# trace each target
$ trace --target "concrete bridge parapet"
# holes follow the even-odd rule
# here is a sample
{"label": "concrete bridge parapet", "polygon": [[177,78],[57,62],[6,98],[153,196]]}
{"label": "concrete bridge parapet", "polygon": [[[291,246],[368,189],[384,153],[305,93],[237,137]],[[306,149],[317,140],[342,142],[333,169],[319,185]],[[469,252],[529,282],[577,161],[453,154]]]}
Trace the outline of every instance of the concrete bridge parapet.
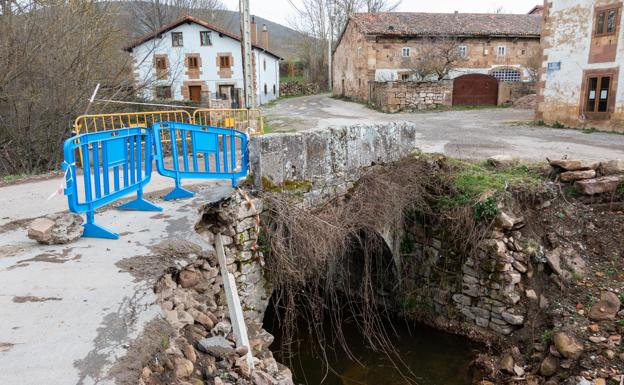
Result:
{"label": "concrete bridge parapet", "polygon": [[355,125],[285,134],[265,135],[252,138],[250,149],[250,159],[254,185],[259,189],[267,188],[267,185],[280,186],[287,184],[308,184],[308,191],[305,197],[309,204],[313,204],[319,200],[347,190],[350,184],[357,180],[366,168],[376,164],[396,161],[417,151],[419,143],[418,126],[412,123],[402,122],[365,125]]}

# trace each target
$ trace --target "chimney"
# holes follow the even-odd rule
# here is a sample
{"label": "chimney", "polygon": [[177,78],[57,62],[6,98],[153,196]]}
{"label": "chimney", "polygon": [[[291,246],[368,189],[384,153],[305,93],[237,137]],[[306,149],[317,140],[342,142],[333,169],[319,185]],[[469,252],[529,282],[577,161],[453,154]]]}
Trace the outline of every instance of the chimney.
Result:
{"label": "chimney", "polygon": [[251,42],[253,45],[257,45],[257,25],[255,20],[255,16],[252,16],[252,19],[250,24],[251,32]]}
{"label": "chimney", "polygon": [[269,47],[269,41],[268,30],[266,24],[263,24],[261,35],[261,44],[260,44],[263,48],[268,49]]}

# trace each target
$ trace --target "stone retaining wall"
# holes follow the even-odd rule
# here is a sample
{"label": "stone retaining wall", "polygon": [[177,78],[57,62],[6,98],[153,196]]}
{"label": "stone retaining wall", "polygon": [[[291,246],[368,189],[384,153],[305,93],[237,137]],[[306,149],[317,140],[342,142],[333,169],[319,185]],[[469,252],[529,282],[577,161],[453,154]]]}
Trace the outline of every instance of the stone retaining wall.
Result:
{"label": "stone retaining wall", "polygon": [[202,208],[202,219],[196,229],[208,243],[214,244],[214,236],[217,232],[222,234],[225,252],[229,271],[234,275],[245,318],[248,324],[253,323],[261,326],[272,291],[270,283],[265,275],[263,255],[256,247],[259,220],[259,216],[263,209],[262,201],[251,197],[248,202],[243,196],[236,192],[227,199],[207,205]]}
{"label": "stone retaining wall", "polygon": [[437,316],[456,321],[466,320],[480,327],[489,329],[495,333],[506,335],[523,325],[526,311],[519,301],[523,295],[520,284],[529,270],[529,263],[521,245],[523,237],[518,229],[523,226],[523,219],[500,213],[490,237],[482,241],[475,256],[467,257],[460,255],[452,246],[453,234],[448,234],[438,226],[429,224],[420,224],[406,230],[401,253],[401,259],[407,278],[404,282],[407,293],[413,293],[407,300],[408,310],[420,315],[430,312]]}
{"label": "stone retaining wall", "polygon": [[376,82],[370,82],[370,96],[369,100],[373,106],[385,112],[391,113],[406,110],[417,110],[434,109],[441,105],[452,105],[453,82],[449,80],[436,82],[408,81]]}

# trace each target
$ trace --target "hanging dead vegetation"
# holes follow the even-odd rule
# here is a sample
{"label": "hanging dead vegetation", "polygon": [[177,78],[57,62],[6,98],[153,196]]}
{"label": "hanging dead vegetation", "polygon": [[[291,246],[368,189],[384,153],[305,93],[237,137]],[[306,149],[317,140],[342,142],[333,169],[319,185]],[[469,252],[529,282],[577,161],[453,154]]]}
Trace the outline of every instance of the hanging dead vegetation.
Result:
{"label": "hanging dead vegetation", "polygon": [[[372,349],[383,351],[394,357],[398,368],[402,369],[409,381],[414,382],[392,347],[393,328],[389,317],[397,313],[396,299],[400,297],[400,273],[393,264],[392,255],[379,233],[388,229],[400,229],[408,226],[410,221],[427,219],[441,223],[454,237],[454,247],[463,258],[471,254],[489,227],[498,210],[497,202],[517,184],[530,182],[534,176],[528,169],[488,170],[485,177],[473,178],[484,166],[438,158],[411,157],[391,165],[373,168],[363,176],[347,194],[316,208],[306,210],[297,197],[275,192],[264,193],[265,213],[262,241],[272,282],[275,288],[276,301],[283,335],[282,351],[288,352],[300,319],[306,320],[308,331],[318,342],[318,352],[321,357],[327,356],[322,346],[341,346],[354,359],[343,333],[343,321],[346,317],[356,324]],[[331,322],[332,336],[324,335],[323,322]]]}

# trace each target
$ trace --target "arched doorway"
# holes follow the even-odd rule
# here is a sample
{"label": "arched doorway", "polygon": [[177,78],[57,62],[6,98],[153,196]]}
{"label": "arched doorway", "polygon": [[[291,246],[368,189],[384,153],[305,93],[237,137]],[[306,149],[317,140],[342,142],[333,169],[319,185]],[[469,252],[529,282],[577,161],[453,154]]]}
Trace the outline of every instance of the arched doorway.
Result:
{"label": "arched doorway", "polygon": [[496,105],[498,100],[498,80],[492,76],[481,74],[467,74],[454,79],[453,86],[453,105]]}

